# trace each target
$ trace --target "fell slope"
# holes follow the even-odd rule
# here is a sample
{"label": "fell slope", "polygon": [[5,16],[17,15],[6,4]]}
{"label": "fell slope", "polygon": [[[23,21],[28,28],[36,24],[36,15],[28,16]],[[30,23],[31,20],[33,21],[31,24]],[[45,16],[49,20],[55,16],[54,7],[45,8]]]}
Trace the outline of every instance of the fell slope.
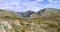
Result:
{"label": "fell slope", "polygon": [[35,13],[30,16],[34,18],[35,18],[36,15],[36,18],[41,18],[52,17],[60,17],[60,9],[52,8],[46,8],[42,9]]}
{"label": "fell slope", "polygon": [[13,18],[22,18],[22,16],[18,14],[13,11],[6,10],[2,9],[0,9],[0,18],[4,18],[8,17]]}

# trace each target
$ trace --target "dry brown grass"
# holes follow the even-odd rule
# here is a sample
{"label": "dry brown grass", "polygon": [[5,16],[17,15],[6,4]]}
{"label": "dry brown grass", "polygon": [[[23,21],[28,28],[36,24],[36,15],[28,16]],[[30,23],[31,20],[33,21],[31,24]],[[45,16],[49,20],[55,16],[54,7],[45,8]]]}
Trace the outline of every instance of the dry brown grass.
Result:
{"label": "dry brown grass", "polygon": [[[60,18],[0,18],[0,24],[2,24],[2,22],[7,22],[11,25],[12,29],[10,30],[6,27],[7,28],[3,28],[6,29],[6,31],[14,32],[12,31],[17,32],[60,32]],[[17,25],[16,21],[17,22],[16,20],[18,20],[18,23],[21,25]],[[5,27],[5,26],[4,25],[4,27]]]}
{"label": "dry brown grass", "polygon": [[14,19],[21,20],[60,20],[60,18],[0,18],[0,19],[11,20],[16,20]]}

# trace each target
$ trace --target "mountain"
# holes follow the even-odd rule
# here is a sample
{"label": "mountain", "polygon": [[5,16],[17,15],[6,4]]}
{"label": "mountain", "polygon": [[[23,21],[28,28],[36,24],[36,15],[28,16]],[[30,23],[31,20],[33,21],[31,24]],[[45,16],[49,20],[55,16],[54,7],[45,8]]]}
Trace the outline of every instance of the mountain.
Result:
{"label": "mountain", "polygon": [[0,9],[0,18],[22,18],[22,16],[13,11],[2,9]]}
{"label": "mountain", "polygon": [[31,18],[42,18],[53,17],[60,17],[60,9],[52,8],[43,8],[45,9],[41,9],[37,12],[31,11],[33,10],[28,10],[27,12],[21,13],[17,13],[19,14],[26,18],[26,17]]}
{"label": "mountain", "polygon": [[[0,16],[1,18],[0,18],[0,32],[60,32],[60,18],[59,17],[60,17],[60,9],[56,9],[56,8],[45,8],[40,10],[38,12],[34,12],[29,10],[29,11],[26,12],[25,13],[21,13],[19,12],[18,14],[16,12],[10,11],[9,10],[2,10],[2,9],[0,9]],[[21,18],[22,17],[21,14],[24,14],[24,16],[26,15],[26,17],[28,17],[28,18]],[[6,17],[8,17],[7,19]],[[10,19],[9,17],[11,17]],[[20,13],[20,14],[19,14]],[[29,16],[29,17],[28,16]],[[20,18],[19,18],[20,17]]]}
{"label": "mountain", "polygon": [[34,18],[40,18],[51,17],[60,17],[60,9],[52,8],[46,8],[42,9],[37,12],[33,14],[31,14],[31,17]]}
{"label": "mountain", "polygon": [[30,17],[30,15],[34,13],[32,10],[28,10],[28,11],[24,13],[25,12],[21,13],[23,12],[18,12],[16,13],[20,14],[24,17]]}

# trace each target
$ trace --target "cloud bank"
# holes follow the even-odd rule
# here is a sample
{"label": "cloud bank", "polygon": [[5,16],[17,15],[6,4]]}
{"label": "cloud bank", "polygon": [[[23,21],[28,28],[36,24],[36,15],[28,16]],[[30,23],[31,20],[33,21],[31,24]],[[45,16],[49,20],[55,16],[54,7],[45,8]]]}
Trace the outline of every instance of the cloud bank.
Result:
{"label": "cloud bank", "polygon": [[60,8],[60,0],[0,0],[0,9],[6,9],[13,10],[17,12],[24,12],[30,10],[32,10],[36,12],[37,11],[43,8]]}

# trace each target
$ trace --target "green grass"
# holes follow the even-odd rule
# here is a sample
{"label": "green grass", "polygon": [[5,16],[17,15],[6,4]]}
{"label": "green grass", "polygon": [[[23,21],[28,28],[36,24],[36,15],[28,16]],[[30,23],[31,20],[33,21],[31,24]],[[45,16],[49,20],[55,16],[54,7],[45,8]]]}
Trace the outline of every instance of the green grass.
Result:
{"label": "green grass", "polygon": [[11,18],[22,18],[22,16],[21,15],[16,13],[17,12],[7,10],[1,9],[0,10],[0,18],[5,18],[3,17],[7,16]]}

